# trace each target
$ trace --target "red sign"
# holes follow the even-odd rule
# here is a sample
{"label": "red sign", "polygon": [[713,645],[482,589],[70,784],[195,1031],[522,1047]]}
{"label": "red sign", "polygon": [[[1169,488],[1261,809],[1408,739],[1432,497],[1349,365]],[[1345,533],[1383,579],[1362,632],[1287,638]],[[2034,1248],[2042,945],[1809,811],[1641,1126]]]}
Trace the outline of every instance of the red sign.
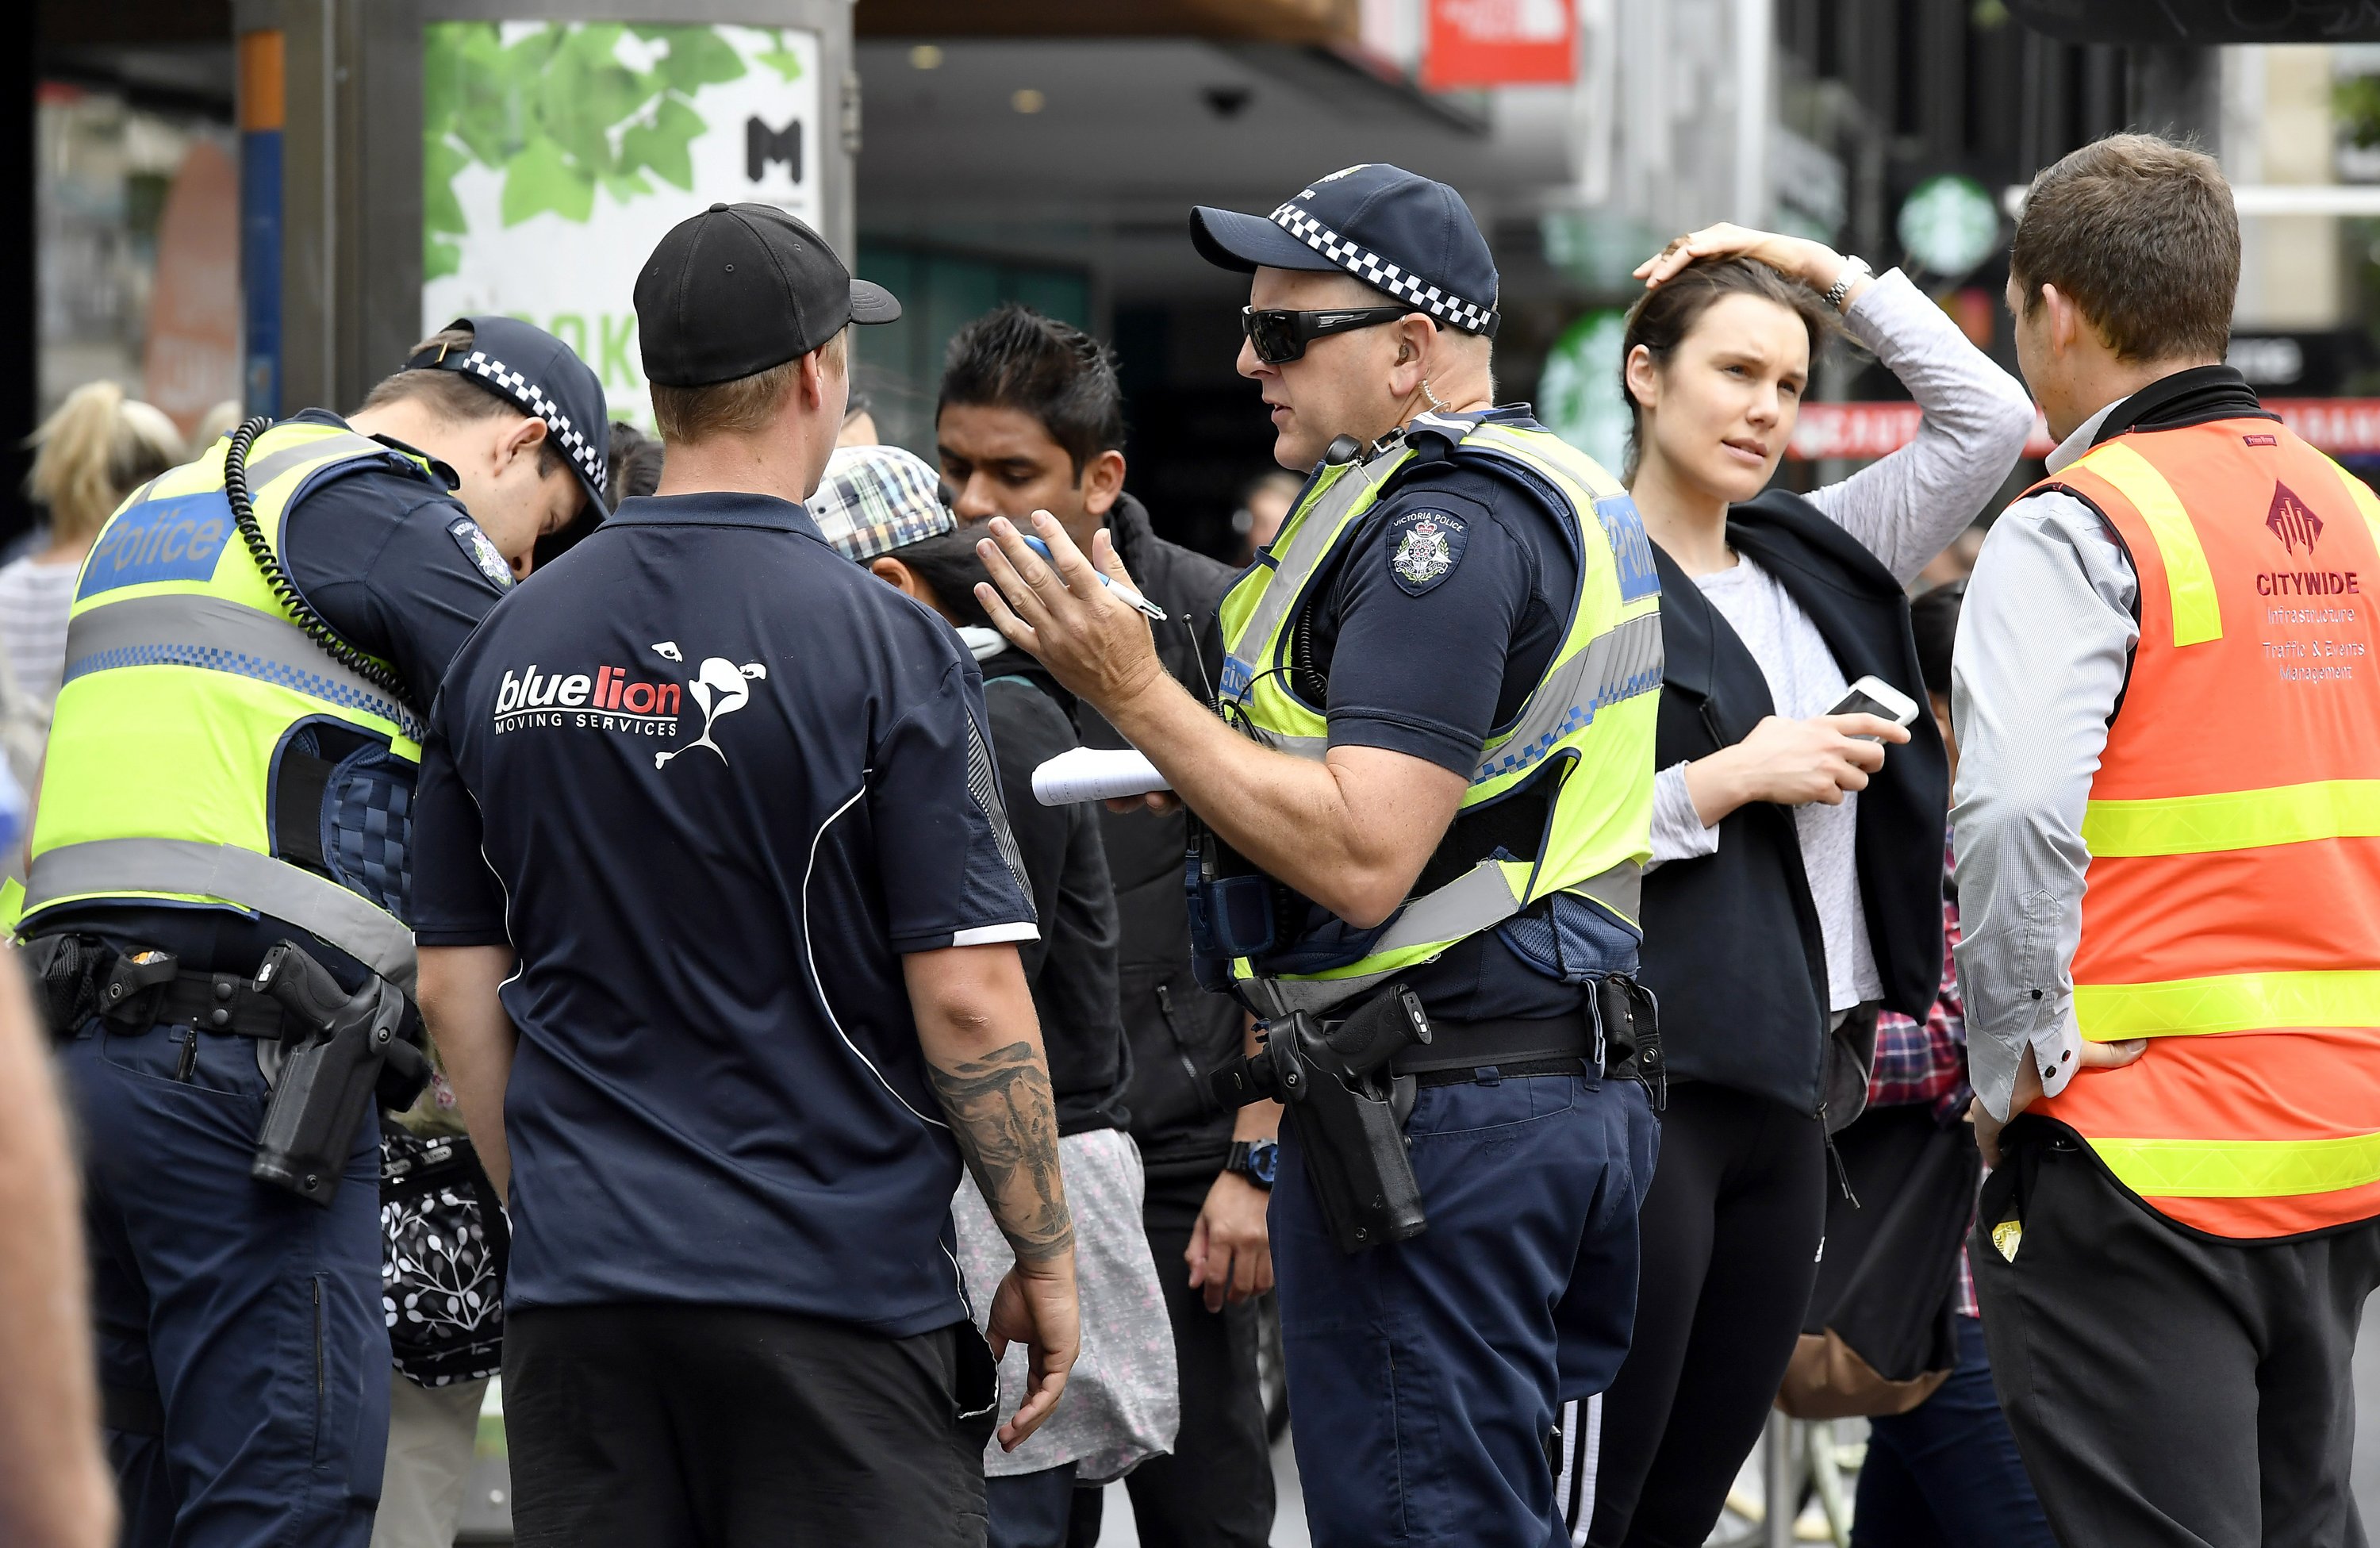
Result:
{"label": "red sign", "polygon": [[[1881,403],[1812,403],[1803,407],[1787,456],[1796,460],[1873,459],[1886,456],[1915,439],[1922,413],[1913,402]],[[2332,456],[2380,455],[2380,398],[2266,399],[2265,406],[2313,446]],[[2039,419],[2023,453],[2029,457],[2046,457],[2055,445]]]}
{"label": "red sign", "polygon": [[1577,48],[1574,0],[1428,0],[1427,43],[1420,84],[1430,91],[1529,84],[1568,84],[1575,79]]}
{"label": "red sign", "polygon": [[158,231],[155,272],[149,310],[142,395],[171,417],[186,436],[216,404],[241,396],[237,176],[228,154],[212,140],[200,140],[188,150],[164,203]]}

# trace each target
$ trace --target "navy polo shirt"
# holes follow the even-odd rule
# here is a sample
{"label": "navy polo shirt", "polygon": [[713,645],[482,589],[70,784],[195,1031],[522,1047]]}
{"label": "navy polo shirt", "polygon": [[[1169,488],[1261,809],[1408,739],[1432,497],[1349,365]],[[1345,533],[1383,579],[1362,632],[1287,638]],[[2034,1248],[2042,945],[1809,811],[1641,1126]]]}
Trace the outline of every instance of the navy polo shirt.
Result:
{"label": "navy polo shirt", "polygon": [[[1420,456],[1333,554],[1317,581],[1312,618],[1315,658],[1327,678],[1330,743],[1375,747],[1406,754],[1469,776],[1475,771],[1489,735],[1514,720],[1562,642],[1576,590],[1580,565],[1550,486],[1515,469],[1446,460],[1441,443],[1425,437]],[[1637,938],[1591,906],[1556,897],[1502,930],[1471,937],[1404,978],[1434,1014],[1454,1019],[1553,1017],[1579,1009],[1578,974],[1633,970]],[[1497,408],[1484,419],[1540,429],[1525,404]],[[1445,543],[1408,546],[1406,536],[1426,520]]]}
{"label": "navy polo shirt", "polygon": [[416,932],[423,946],[510,944],[520,964],[501,995],[520,1037],[505,1101],[514,1243],[506,1297],[515,1308],[650,1301],[744,1306],[837,1319],[898,1337],[952,1323],[966,1314],[950,1247],[949,1206],[962,1162],[931,1091],[902,974],[901,954],[1036,935],[990,758],[978,668],[947,625],[829,548],[802,507],[760,495],[705,494],[627,500],[613,518],[500,603],[458,655],[433,713],[419,798]]}

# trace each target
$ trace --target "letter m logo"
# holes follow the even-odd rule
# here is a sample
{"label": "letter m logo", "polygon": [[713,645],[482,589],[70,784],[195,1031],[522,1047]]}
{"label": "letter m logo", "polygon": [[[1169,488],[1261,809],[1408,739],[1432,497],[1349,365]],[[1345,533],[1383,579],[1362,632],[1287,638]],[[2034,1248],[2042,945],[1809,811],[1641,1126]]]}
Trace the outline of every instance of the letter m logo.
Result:
{"label": "letter m logo", "polygon": [[781,162],[787,166],[791,181],[798,184],[801,178],[802,124],[798,118],[792,121],[782,130],[772,130],[762,118],[756,115],[748,118],[747,129],[747,165],[748,180],[757,183],[762,180],[766,166],[772,162]]}

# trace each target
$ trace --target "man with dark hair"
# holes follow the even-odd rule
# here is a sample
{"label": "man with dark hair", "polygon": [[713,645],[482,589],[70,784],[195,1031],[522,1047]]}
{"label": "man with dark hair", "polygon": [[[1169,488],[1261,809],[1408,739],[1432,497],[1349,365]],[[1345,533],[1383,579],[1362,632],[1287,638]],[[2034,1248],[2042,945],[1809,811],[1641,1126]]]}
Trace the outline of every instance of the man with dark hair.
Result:
{"label": "man with dark hair", "polygon": [[[266,954],[293,943],[360,1006],[401,1013],[414,981],[412,811],[423,725],[453,653],[531,563],[534,543],[601,500],[607,420],[600,381],[559,339],[513,319],[480,316],[434,335],[350,417],[308,408],[252,436],[238,433],[134,492],[103,531],[79,583],[19,928],[41,982],[88,1144],[88,1209],[105,1417],[132,1548],[287,1542],[363,1548],[381,1486],[392,1358],[382,1307],[377,1123],[361,1094],[307,1109],[322,1139],[304,1167],[260,1148],[270,1113],[340,1085],[280,1079],[323,1029],[261,990]],[[375,1036],[376,1016],[342,1035]]]}
{"label": "man with dark hair", "polygon": [[[807,511],[844,419],[847,327],[898,318],[897,300],[850,274],[814,231],[771,205],[716,204],[665,235],[635,287],[639,336],[666,451],[657,494],[628,501],[556,568],[492,617],[456,656],[423,753],[422,1006],[489,1176],[511,1201],[504,1362],[517,1540],[527,1548],[633,1548],[694,1542],[963,1544],[982,1540],[982,1449],[998,1419],[994,1357],[1009,1340],[1027,1345],[1029,1379],[999,1440],[1018,1445],[1055,1406],[1075,1352],[1074,1250],[1048,1073],[1017,945],[1038,935],[991,770],[978,670],[947,628],[834,554]],[[948,1213],[965,1163],[1014,1252],[1015,1269],[998,1284],[961,1286]],[[967,1295],[988,1298],[991,1349],[969,1321]]]}
{"label": "man with dark hair", "polygon": [[[1257,1365],[1257,1298],[1273,1284],[1265,1219],[1279,1107],[1266,1102],[1229,1115],[1211,1100],[1206,1079],[1243,1049],[1245,1017],[1230,1001],[1199,987],[1190,963],[1181,876],[1186,828],[1182,815],[1135,812],[1101,819],[1120,915],[1119,992],[1135,1071],[1126,1099],[1147,1169],[1145,1219],[1173,1324],[1182,1384],[1181,1431],[1173,1455],[1147,1462],[1127,1480],[1145,1542],[1259,1548],[1270,1539],[1275,1497]],[[1220,650],[1217,609],[1234,575],[1226,566],[1154,535],[1148,511],[1125,491],[1124,418],[1113,361],[1100,342],[1067,324],[1011,304],[966,324],[951,342],[935,427],[941,468],[962,522],[1049,511],[1082,547],[1104,529],[1144,594],[1168,615],[1152,631],[1164,669],[1196,697],[1210,700]],[[1075,726],[1087,746],[1123,747],[1125,739],[1089,703],[1075,704]]]}
{"label": "man with dark hair", "polygon": [[2009,290],[2021,366],[2058,444],[2041,483],[1996,522],[1965,594],[1952,685],[1961,756],[1953,816],[1964,940],[1960,946],[1978,1142],[1990,1164],[1970,1249],[1994,1372],[2027,1467],[2059,1540],[2073,1544],[2353,1543],[2364,1541],[2350,1485],[2357,1324],[2380,1260],[2380,852],[2369,780],[2380,759],[2380,635],[2356,579],[2380,573],[2380,498],[2277,420],[2224,357],[2240,254],[2233,197],[2212,159],[2150,137],[2121,134],[2079,150],[2036,177],[2015,238]]}

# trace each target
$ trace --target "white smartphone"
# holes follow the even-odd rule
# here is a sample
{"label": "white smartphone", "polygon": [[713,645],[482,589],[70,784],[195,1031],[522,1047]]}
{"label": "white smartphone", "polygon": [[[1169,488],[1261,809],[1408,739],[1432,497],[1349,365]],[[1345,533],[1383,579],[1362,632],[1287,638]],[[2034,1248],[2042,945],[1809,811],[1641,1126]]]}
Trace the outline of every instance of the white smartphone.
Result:
{"label": "white smartphone", "polygon": [[1908,697],[1876,676],[1866,675],[1851,684],[1842,699],[1827,713],[1830,714],[1864,713],[1872,714],[1905,728],[1912,724],[1918,713],[1918,705]]}

